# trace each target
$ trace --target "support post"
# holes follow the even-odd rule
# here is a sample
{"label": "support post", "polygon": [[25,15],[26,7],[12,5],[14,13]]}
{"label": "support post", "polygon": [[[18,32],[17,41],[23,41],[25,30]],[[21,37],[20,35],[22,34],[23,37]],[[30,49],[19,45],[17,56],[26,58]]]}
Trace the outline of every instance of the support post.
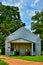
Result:
{"label": "support post", "polygon": [[33,57],[33,43],[32,43],[31,54]]}

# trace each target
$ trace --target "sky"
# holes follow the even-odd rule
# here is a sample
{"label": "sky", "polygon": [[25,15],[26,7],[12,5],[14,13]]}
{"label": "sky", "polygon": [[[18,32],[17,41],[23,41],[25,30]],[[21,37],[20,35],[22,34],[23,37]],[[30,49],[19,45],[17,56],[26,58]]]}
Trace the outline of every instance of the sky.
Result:
{"label": "sky", "polygon": [[32,22],[31,18],[34,14],[35,16],[35,11],[39,11],[43,9],[43,0],[0,0],[0,3],[1,1],[4,5],[17,6],[19,7],[19,9],[22,22],[24,22],[26,24],[26,28],[31,29],[31,22]]}

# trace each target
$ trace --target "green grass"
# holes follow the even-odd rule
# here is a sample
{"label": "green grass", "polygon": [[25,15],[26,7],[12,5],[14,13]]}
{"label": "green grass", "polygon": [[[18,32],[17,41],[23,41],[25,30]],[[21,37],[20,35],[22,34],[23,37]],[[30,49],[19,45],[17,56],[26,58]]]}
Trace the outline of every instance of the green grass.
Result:
{"label": "green grass", "polygon": [[43,51],[41,51],[41,55],[43,55]]}
{"label": "green grass", "polygon": [[7,63],[0,59],[0,65],[9,65]]}
{"label": "green grass", "polygon": [[12,58],[21,59],[31,61],[43,62],[43,56],[9,56]]}

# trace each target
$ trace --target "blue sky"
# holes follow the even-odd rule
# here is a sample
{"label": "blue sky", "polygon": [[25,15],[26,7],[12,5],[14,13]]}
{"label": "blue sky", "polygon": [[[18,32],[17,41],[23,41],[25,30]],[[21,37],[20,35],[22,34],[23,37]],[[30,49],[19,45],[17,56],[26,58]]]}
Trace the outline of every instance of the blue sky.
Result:
{"label": "blue sky", "polygon": [[39,11],[43,9],[43,0],[0,0],[0,2],[1,2],[5,5],[18,6],[19,8],[21,19],[22,21],[26,23],[26,28],[30,29],[32,20],[31,21],[31,17],[35,14],[35,11]]}

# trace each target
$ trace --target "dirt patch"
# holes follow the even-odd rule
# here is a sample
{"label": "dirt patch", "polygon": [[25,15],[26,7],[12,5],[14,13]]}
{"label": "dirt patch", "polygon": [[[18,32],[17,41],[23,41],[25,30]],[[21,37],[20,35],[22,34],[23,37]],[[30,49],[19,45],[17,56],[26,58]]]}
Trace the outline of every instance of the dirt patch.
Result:
{"label": "dirt patch", "polygon": [[43,62],[37,62],[29,61],[18,59],[11,58],[3,56],[0,56],[0,60],[1,59],[5,61],[10,65],[43,65]]}

